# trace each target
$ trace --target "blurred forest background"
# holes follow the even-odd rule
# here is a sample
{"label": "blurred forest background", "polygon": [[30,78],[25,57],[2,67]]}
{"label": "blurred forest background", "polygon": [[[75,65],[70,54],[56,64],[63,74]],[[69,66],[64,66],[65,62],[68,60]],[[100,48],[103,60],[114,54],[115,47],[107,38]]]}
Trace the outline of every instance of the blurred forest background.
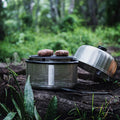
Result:
{"label": "blurred forest background", "polygon": [[[106,47],[110,46],[114,46],[119,47],[120,41],[120,0],[0,0],[0,61],[5,61],[9,59],[12,60],[17,55],[19,59],[26,58],[30,55],[37,54],[38,50],[46,48],[56,50],[61,49],[65,49],[69,51],[72,56],[80,45],[87,44],[95,46],[102,45]],[[120,55],[120,52],[113,54],[116,56]]]}

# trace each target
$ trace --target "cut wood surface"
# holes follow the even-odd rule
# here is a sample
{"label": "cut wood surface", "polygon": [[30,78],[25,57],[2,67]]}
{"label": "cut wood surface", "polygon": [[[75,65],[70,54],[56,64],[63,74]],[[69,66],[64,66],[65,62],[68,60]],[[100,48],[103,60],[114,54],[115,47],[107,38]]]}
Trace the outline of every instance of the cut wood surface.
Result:
{"label": "cut wood surface", "polygon": [[[88,111],[88,112],[91,111],[92,107],[92,96],[94,93],[94,108],[100,108],[102,105],[102,103],[104,107],[106,102],[108,105],[107,109],[113,114],[120,113],[120,90],[119,83],[107,82],[96,82],[92,80],[93,78],[91,74],[81,69],[78,69],[78,73],[79,78],[78,79],[78,84],[72,89],[77,91],[54,90],[49,90],[45,89],[37,90],[33,89],[34,93],[35,103],[37,107],[38,111],[43,118],[48,106],[48,104],[53,96],[57,96],[58,100],[58,115],[62,115],[63,119],[64,118],[66,117],[68,112],[76,106],[81,110]],[[4,102],[4,98],[5,88],[7,88],[8,80],[9,79],[8,76],[9,76],[7,68],[5,66],[1,66],[3,67],[0,67],[0,73],[2,76],[1,80],[0,81],[0,101],[3,102]],[[22,89],[24,89],[24,85],[26,80],[25,69],[26,68],[22,65],[18,65],[13,67],[11,66],[9,67],[19,74],[17,78],[20,85]],[[115,76],[118,81],[119,81],[120,73],[120,66],[118,66],[118,68],[117,72]],[[14,87],[14,82],[12,78],[10,79],[11,83]],[[96,109],[96,111],[99,111],[99,109]],[[120,65],[119,62],[118,65]]]}

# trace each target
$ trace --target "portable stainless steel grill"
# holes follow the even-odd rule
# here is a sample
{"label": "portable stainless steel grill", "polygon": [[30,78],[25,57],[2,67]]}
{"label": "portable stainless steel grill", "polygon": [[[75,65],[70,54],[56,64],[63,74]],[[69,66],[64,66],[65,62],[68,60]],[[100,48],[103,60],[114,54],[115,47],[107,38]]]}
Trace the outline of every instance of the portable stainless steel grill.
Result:
{"label": "portable stainless steel grill", "polygon": [[32,88],[33,87],[36,88],[50,88],[54,89],[59,88],[70,88],[74,86],[77,82],[77,66],[78,66],[98,76],[98,77],[108,79],[106,78],[111,78],[113,77],[115,73],[117,68],[117,64],[113,57],[105,51],[105,48],[101,47],[99,49],[95,47],[87,45],[82,45],[84,46],[79,47],[74,56],[54,56],[56,55],[45,57],[41,57],[36,55],[30,56],[28,60],[26,60],[27,64],[27,76],[30,75]]}
{"label": "portable stainless steel grill", "polygon": [[70,88],[74,86],[77,82],[77,69],[78,61],[73,58],[75,57],[69,56],[56,56],[42,57],[35,55],[32,56],[31,55],[27,61],[26,60],[27,64],[27,75],[30,75],[31,83],[32,87],[37,88],[58,88],[65,87]]}

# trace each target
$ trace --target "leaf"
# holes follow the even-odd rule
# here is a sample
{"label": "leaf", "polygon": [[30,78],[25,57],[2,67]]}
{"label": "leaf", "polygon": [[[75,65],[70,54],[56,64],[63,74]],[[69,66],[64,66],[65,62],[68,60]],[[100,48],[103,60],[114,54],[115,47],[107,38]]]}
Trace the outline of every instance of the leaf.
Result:
{"label": "leaf", "polygon": [[20,118],[20,120],[22,120],[21,110],[19,108],[17,104],[13,98],[12,101],[15,107]]}
{"label": "leaf", "polygon": [[7,94],[7,89],[5,87],[5,97],[7,97],[8,93]]}
{"label": "leaf", "polygon": [[53,120],[58,120],[61,116],[60,114],[59,116],[58,116]]}
{"label": "leaf", "polygon": [[4,104],[0,103],[0,105],[6,113],[9,113],[9,108],[7,108]]}
{"label": "leaf", "polygon": [[77,106],[78,105],[74,105],[76,106],[76,110],[78,115],[81,116],[80,112]]}
{"label": "leaf", "polygon": [[18,82],[16,77],[18,76],[13,70],[8,67],[7,67],[9,71],[12,75],[15,81],[15,83],[17,86],[21,95],[21,98],[23,94],[22,93],[22,89],[21,91],[20,86]]}
{"label": "leaf", "polygon": [[55,95],[50,102],[48,106],[47,112],[45,116],[45,120],[54,120],[56,118],[57,110],[57,97]]}
{"label": "leaf", "polygon": [[92,94],[92,114],[93,116],[94,108],[94,94]]}
{"label": "leaf", "polygon": [[5,118],[2,120],[11,120],[15,117],[16,113],[14,112],[9,112]]}
{"label": "leaf", "polygon": [[103,109],[103,103],[102,106],[100,108],[99,115],[100,115]]}
{"label": "leaf", "polygon": [[[23,95],[18,92],[13,86],[9,85],[7,86],[9,86],[11,91],[12,91],[12,95],[11,93],[12,98],[16,100],[17,104],[21,112],[22,117],[23,119],[25,115],[24,104],[24,100]],[[13,97],[13,95],[14,95],[14,96]],[[17,98],[18,99],[16,99],[16,98]]]}
{"label": "leaf", "polygon": [[36,120],[42,120],[40,116],[37,111],[36,106],[34,108],[34,115]]}
{"label": "leaf", "polygon": [[68,113],[68,115],[73,116],[77,116],[78,115],[76,109],[77,108],[75,108],[71,109]]}
{"label": "leaf", "polygon": [[8,84],[7,86],[14,91],[18,92],[16,90],[12,85]]}
{"label": "leaf", "polygon": [[14,76],[18,76],[11,68],[7,67],[10,73],[14,75]]}
{"label": "leaf", "polygon": [[30,84],[30,76],[28,76],[27,83],[26,81],[24,92],[24,101],[25,111],[29,116],[33,118],[34,116],[34,98],[32,88]]}

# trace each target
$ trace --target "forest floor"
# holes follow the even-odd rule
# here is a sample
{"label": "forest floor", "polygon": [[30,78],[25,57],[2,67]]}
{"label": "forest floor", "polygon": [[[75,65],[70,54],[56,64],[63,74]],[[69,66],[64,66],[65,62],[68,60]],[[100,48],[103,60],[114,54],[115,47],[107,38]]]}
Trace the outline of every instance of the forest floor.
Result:
{"label": "forest floor", "polygon": [[[94,94],[94,107],[99,107],[103,104],[105,104],[105,100],[110,101],[109,106],[107,110],[109,110],[112,114],[119,114],[120,108],[120,83],[119,85],[120,79],[120,56],[114,58],[117,60],[118,60],[118,68],[116,77],[117,83],[111,82],[105,82],[107,83],[102,82],[98,82],[93,80],[93,76],[89,73],[85,71],[80,68],[78,68],[78,74],[80,74],[79,78],[78,79],[78,84],[72,89],[78,91],[77,93],[73,92],[66,91],[62,91],[58,90],[59,91],[49,90],[51,91],[45,90],[32,90],[34,91],[35,103],[37,107],[38,111],[42,118],[44,118],[45,112],[47,110],[48,104],[50,100],[53,96],[57,96],[58,100],[58,115],[62,114],[61,119],[65,119],[69,115],[67,114],[71,109],[75,108],[75,104],[77,105],[80,110],[90,111],[92,106],[91,104],[92,100],[92,92],[99,92]],[[26,79],[26,68],[25,61],[20,62],[22,63],[13,63],[9,65],[10,68],[15,71],[18,75],[17,79],[22,89],[24,89],[24,87]],[[7,68],[6,69],[7,64],[5,63],[0,63],[0,75],[2,79],[2,82],[0,79],[0,91],[4,90],[2,89],[4,85],[4,89],[5,88],[7,83],[6,81],[8,80],[9,72]],[[109,47],[108,50],[109,53],[115,52],[120,50],[119,48],[111,47]],[[3,102],[4,100],[4,98],[0,97],[0,101]],[[2,96],[2,91],[0,94],[0,96]],[[112,117],[110,116],[114,120],[113,115]],[[3,80],[4,80],[4,84],[3,85]]]}

